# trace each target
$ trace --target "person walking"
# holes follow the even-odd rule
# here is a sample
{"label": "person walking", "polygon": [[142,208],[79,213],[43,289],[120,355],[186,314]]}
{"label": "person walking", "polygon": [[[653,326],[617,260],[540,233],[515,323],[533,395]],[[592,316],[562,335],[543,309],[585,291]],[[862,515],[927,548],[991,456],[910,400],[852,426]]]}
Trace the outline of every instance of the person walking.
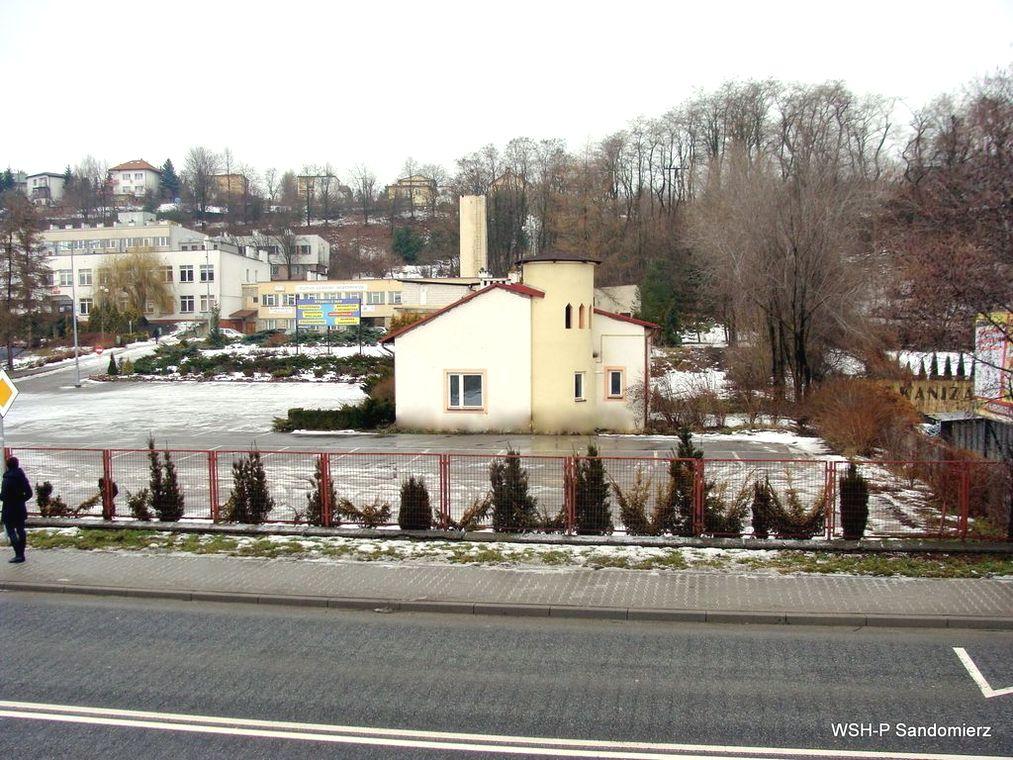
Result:
{"label": "person walking", "polygon": [[11,564],[25,562],[27,506],[27,502],[33,495],[31,485],[15,456],[6,459],[6,467],[0,487],[0,500],[2,504],[1,518],[16,556],[10,560]]}

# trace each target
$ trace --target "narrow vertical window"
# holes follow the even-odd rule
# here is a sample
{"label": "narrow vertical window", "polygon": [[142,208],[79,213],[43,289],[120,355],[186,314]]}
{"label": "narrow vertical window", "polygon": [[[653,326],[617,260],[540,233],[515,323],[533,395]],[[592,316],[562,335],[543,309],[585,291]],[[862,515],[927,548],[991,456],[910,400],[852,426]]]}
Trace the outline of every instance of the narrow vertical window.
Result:
{"label": "narrow vertical window", "polygon": [[584,380],[584,372],[576,372],[574,375],[574,401],[585,401]]}
{"label": "narrow vertical window", "polygon": [[579,320],[578,325],[579,329],[585,329],[586,325],[585,311],[585,307],[582,303],[579,308]]}
{"label": "narrow vertical window", "polygon": [[567,304],[564,310],[564,323],[565,329],[571,329],[572,325],[572,306],[569,304]]}

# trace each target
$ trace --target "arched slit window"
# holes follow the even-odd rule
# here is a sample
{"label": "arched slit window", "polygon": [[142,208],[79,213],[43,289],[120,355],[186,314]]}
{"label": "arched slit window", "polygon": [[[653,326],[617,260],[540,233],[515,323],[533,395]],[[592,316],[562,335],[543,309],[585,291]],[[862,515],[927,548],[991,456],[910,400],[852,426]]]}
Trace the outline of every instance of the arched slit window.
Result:
{"label": "arched slit window", "polygon": [[579,308],[579,318],[578,325],[579,329],[585,329],[587,325],[586,322],[585,306],[582,303]]}
{"label": "arched slit window", "polygon": [[569,304],[567,304],[564,310],[564,323],[565,329],[571,329],[572,325],[572,306]]}

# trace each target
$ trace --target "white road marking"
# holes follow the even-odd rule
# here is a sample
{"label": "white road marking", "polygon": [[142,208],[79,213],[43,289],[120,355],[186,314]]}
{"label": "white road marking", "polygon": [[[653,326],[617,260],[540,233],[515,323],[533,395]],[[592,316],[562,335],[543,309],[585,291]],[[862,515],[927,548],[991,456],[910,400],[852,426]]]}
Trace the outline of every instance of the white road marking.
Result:
{"label": "white road marking", "polygon": [[[967,760],[968,755],[786,748],[606,741],[382,728],[275,721],[13,701],[0,701],[0,717],[35,720],[185,732],[334,743],[540,756],[598,758],[614,758],[618,760],[656,760],[667,757],[685,760],[734,760],[749,755],[773,758],[815,757],[896,760]],[[1002,760],[994,756],[974,755],[983,760]]]}
{"label": "white road marking", "polygon": [[1000,689],[995,689],[991,687],[987,680],[980,671],[964,648],[958,647],[953,647],[953,650],[971,677],[979,687],[985,698],[990,698],[1013,694],[1013,687],[1008,687]]}

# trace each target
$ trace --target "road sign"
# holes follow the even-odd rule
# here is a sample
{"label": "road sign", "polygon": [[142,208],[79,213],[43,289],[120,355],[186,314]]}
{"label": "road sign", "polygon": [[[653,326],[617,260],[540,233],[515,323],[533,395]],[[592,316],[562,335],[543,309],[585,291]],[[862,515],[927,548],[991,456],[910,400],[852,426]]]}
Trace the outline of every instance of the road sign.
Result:
{"label": "road sign", "polygon": [[19,390],[14,383],[5,370],[0,370],[0,418],[5,417],[11,407],[19,394]]}
{"label": "road sign", "polygon": [[332,301],[320,302],[308,299],[298,299],[297,304],[297,321],[299,326],[307,326],[330,327],[354,325],[359,324],[360,316],[360,299],[343,299]]}
{"label": "road sign", "polygon": [[101,355],[103,351],[103,347],[100,345],[98,345],[94,347],[94,351],[97,355]]}

